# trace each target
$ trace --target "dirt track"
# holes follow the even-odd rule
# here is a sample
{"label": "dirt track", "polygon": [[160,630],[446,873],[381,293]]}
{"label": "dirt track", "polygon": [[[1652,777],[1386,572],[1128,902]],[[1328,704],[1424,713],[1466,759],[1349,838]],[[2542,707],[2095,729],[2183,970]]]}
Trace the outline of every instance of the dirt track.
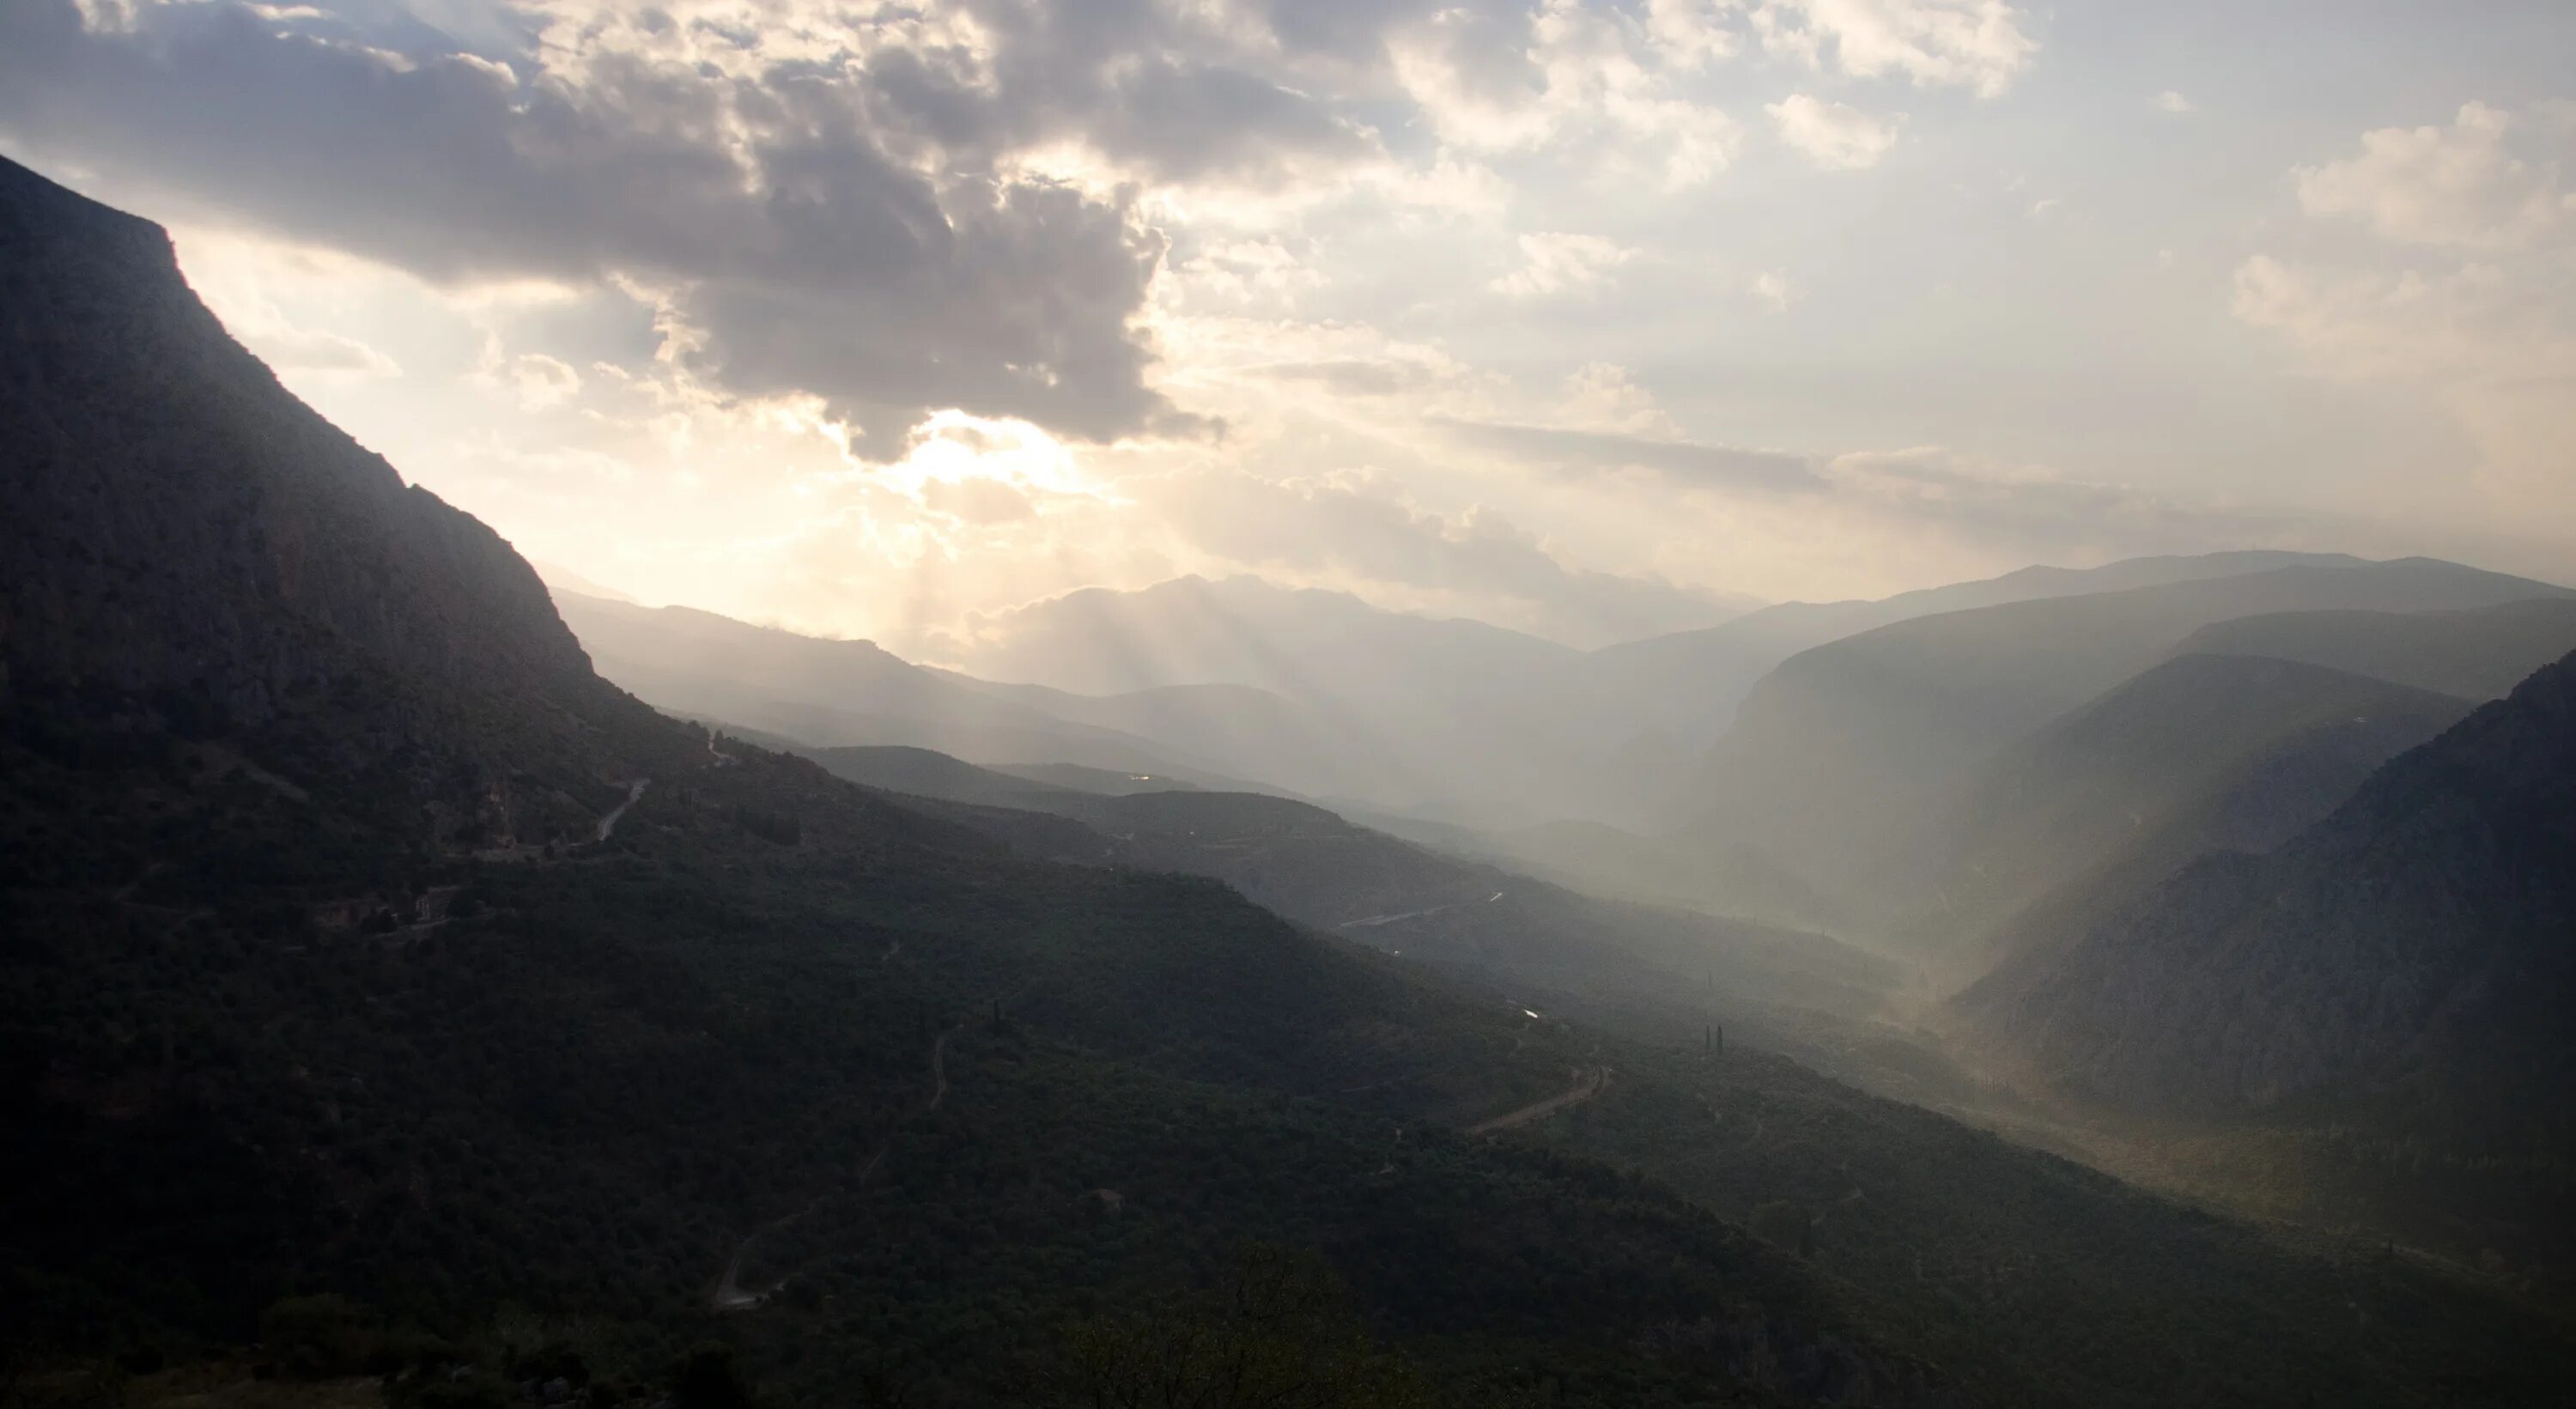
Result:
{"label": "dirt track", "polygon": [[1575,1070],[1575,1083],[1565,1091],[1469,1127],[1466,1134],[1481,1134],[1521,1125],[1589,1100],[1606,1087],[1610,1074],[1606,1067],[1594,1066]]}

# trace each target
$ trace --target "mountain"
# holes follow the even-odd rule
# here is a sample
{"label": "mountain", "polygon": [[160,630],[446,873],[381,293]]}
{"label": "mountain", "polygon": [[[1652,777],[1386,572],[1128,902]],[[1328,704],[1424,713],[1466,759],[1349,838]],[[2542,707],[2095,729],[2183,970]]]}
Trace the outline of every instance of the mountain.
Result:
{"label": "mountain", "polygon": [[1884,599],[1772,605],[1708,629],[1664,635],[1597,649],[1585,658],[1575,676],[1606,729],[1621,737],[1646,734],[1693,758],[1722,735],[1748,690],[1779,664],[1812,647],[1912,618],[2003,604],[2249,574],[2298,565],[2331,566],[2357,562],[2341,555],[2243,551],[2124,560],[2088,570],[2035,566],[1990,579],[1901,593]]}
{"label": "mountain", "polygon": [[[1073,802],[1052,816],[970,807],[952,814],[1032,852],[1227,877],[1277,906],[1328,922],[1358,906],[1408,907],[1365,914],[1345,931],[1464,974],[1558,1021],[1570,1013],[1617,1014],[1631,1031],[1671,1030],[1694,1045],[1709,1011],[1725,1017],[1725,1056],[1614,1042],[1619,1079],[1551,1123],[1558,1149],[1603,1151],[1699,1197],[1938,1330],[1944,1363],[1975,1364],[2000,1340],[2071,1403],[2294,1402],[2322,1385],[2327,1398],[2373,1398],[2372,1366],[2440,1367],[2447,1394],[2510,1399],[2496,1367],[2524,1362],[2509,1317],[2486,1329],[2449,1316],[2439,1295],[2363,1310],[2388,1338],[2372,1357],[2352,1357],[2343,1328],[2356,1307],[2320,1291],[2280,1248],[2065,1163],[2038,1157],[1910,1106],[1859,1095],[1791,1062],[1739,1046],[1780,1010],[1748,1010],[1742,999],[1765,991],[1761,952],[1692,936],[1690,927],[1637,928],[1635,907],[1589,906],[1507,873],[1440,862],[1309,807],[1276,799],[1165,795]],[[2368,1309],[2398,1264],[2378,1255],[2339,1264]],[[1859,1025],[1811,1032],[1862,1053],[1900,1050],[1900,1038]],[[1957,1082],[1915,1059],[1928,1095]],[[1862,993],[1883,982],[1886,966],[1858,963]],[[2311,1319],[2328,1304],[2334,1330],[2321,1340]],[[1817,985],[1790,1002],[1836,1001]],[[1691,980],[1702,967],[1715,971],[1714,993]],[[1780,935],[1779,946],[1815,944],[1812,936]],[[2149,1347],[2192,1346],[2172,1360]]]}
{"label": "mountain", "polygon": [[2139,1110],[2329,1118],[2431,1142],[2437,1158],[2498,1161],[2545,1184],[2548,1220],[2514,1233],[2568,1254],[2564,1215],[2576,1113],[2576,945],[2576,657],[2570,655],[2378,771],[2341,807],[2268,855],[2214,852],[2072,940],[2002,967],[1960,998],[1960,1010],[2057,1084]]}
{"label": "mountain", "polygon": [[[986,770],[1060,789],[1114,796],[1145,792],[1197,790],[1198,784],[1167,775],[1121,773],[1063,764],[1039,764],[1035,765],[1001,765]],[[937,788],[903,788],[891,782],[883,785],[894,790],[945,797]]]}
{"label": "mountain", "polygon": [[820,745],[881,745],[926,748],[985,763],[1007,765],[1059,763],[1125,773],[1182,774],[1210,783],[1266,786],[1328,795],[1388,772],[1309,712],[1262,691],[1242,686],[1167,687],[1118,696],[1087,697],[1041,687],[1002,685],[908,663],[869,642],[808,637],[683,607],[653,609],[557,590],[563,614],[606,675],[665,708],[766,730]]}
{"label": "mountain", "polygon": [[814,766],[656,714],[593,675],[529,568],[489,531],[400,480],[276,386],[190,296],[161,233],[0,163],[0,492],[11,507],[0,613],[0,1111],[19,1157],[0,1162],[0,1334],[13,1396],[38,1404],[746,1405],[1144,1402],[1150,1392],[1217,1399],[1230,1368],[1342,1404],[2032,1404],[2553,1402],[2571,1367],[2561,1330],[2493,1285],[2188,1209],[1754,1053],[1675,1050],[1514,1011],[1489,994],[1278,918],[1209,879],[1038,861]]}
{"label": "mountain", "polygon": [[[1617,1012],[1631,1023],[1660,1020],[1676,1031],[1696,1031],[1710,1012],[1792,1041],[1808,1011],[1865,1020],[1884,1006],[1897,980],[1894,966],[1819,935],[1584,896],[1509,870],[1443,855],[1298,801],[1204,790],[1143,792],[1113,796],[1051,788],[909,750],[820,748],[810,755],[836,774],[869,785],[971,806],[942,814],[1035,856],[1213,877],[1287,918],[1471,978],[1552,1010]],[[1079,823],[1073,829],[991,814],[994,807]]]}
{"label": "mountain", "polygon": [[1122,771],[1160,771],[1183,765],[1151,741],[1107,727],[1069,721],[972,688],[949,675],[916,667],[866,641],[824,641],[684,607],[649,608],[558,590],[554,595],[566,620],[604,673],[666,709],[716,717],[821,744],[860,743],[918,747],[999,762],[1067,762]]}
{"label": "mountain", "polygon": [[1436,619],[1378,609],[1344,592],[1283,588],[1250,576],[1213,580],[1190,575],[1136,591],[1087,588],[978,621],[972,630],[946,642],[949,665],[983,679],[1042,684],[1079,694],[1108,695],[1175,685],[1224,683],[1256,687],[1293,699],[1356,693],[1440,693],[1509,681],[1577,659],[1578,651],[1535,637],[1466,619]]}
{"label": "mountain", "polygon": [[1087,589],[998,615],[928,649],[944,663],[980,679],[1019,682],[1082,695],[1126,695],[1185,686],[1234,686],[1264,691],[1287,705],[1301,757],[1342,765],[1330,786],[1296,789],[1385,809],[1454,820],[1502,815],[1530,824],[1562,815],[1625,811],[1632,779],[1566,707],[1551,683],[1583,657],[1572,648],[1477,621],[1420,617],[1377,609],[1347,594],[1276,586],[1253,578],[1184,578],[1133,592]]}
{"label": "mountain", "polygon": [[2302,565],[2230,577],[2002,605],[1921,617],[1803,651],[1762,680],[1687,789],[1689,843],[1707,854],[1746,845],[1887,915],[1922,903],[1880,864],[1916,845],[1957,789],[2004,747],[2152,665],[2205,625],[2260,613],[2301,610],[2439,611],[2571,595],[2565,588],[2429,559],[2342,566]]}
{"label": "mountain", "polygon": [[2472,702],[2335,670],[2261,657],[2193,654],[2158,664],[2001,751],[1941,815],[1907,885],[1936,900],[1907,932],[1909,947],[1953,955],[1975,968],[2008,935],[2061,925],[2067,905],[2106,910],[2209,850],[2269,851],[2330,811],[2385,761],[2441,733],[2474,708]]}
{"label": "mountain", "polygon": [[1967,997],[1971,1007],[2009,1005],[2037,1050],[2084,1087],[2129,1100],[2238,1107],[2275,1105],[2315,1093],[2411,1092],[2448,1103],[2474,1089],[2461,1075],[2508,1079],[2520,1116],[2571,1110],[2564,1084],[2576,1075],[2576,1044],[2564,1021],[2576,957],[2576,735],[2576,656],[2554,663],[2433,740],[2386,764],[2337,810],[2267,856],[2215,853],[2067,948],[1991,976]]}
{"label": "mountain", "polygon": [[2304,662],[2479,702],[2502,697],[2531,673],[2576,647],[2576,597],[2554,595],[2470,610],[2413,612],[2339,611],[2268,613],[2218,622],[2196,631],[2176,648],[2181,653],[2257,656]]}
{"label": "mountain", "polygon": [[[519,1381],[580,1384],[579,1403],[724,1402],[840,1402],[873,1392],[928,1404],[992,1403],[1080,1373],[1126,1381],[1175,1369],[1145,1338],[1180,1325],[1391,1393],[1432,1382],[1449,1402],[1489,1402],[1535,1365],[1572,1402],[1620,1402],[1641,1382],[1675,1394],[1805,1396],[1859,1382],[1890,1403],[1950,1403],[1924,1361],[1827,1283],[1666,1192],[1641,1195],[1605,1167],[1480,1147],[1452,1130],[1560,1091],[1579,1040],[1278,919],[1206,881],[1035,862],[791,760],[659,716],[596,677],[532,571],[492,532],[413,487],[285,393],[188,292],[163,233],[0,163],[0,485],[9,504],[0,637],[0,1107],[22,1154],[0,1171],[0,1284],[13,1386],[152,1403],[279,1378],[405,1403],[517,1404]],[[1249,1243],[1259,1287],[1299,1287],[1292,1320],[1232,1320],[1212,1267],[1171,1253]],[[1684,1306],[1703,1335],[1644,1346]]]}
{"label": "mountain", "polygon": [[[578,834],[623,793],[629,771],[653,752],[649,712],[596,678],[536,576],[495,533],[399,478],[390,466],[293,400],[186,290],[159,229],[73,197],[22,168],[0,162],[0,249],[7,337],[0,349],[0,445],[8,446],[8,514],[0,517],[0,657],[13,716],[63,730],[62,745],[177,753],[175,766],[289,795],[316,792],[407,846],[542,841]],[[20,839],[19,865],[65,879],[106,861],[42,835]],[[301,863],[290,845],[259,868],[291,871]],[[228,744],[255,743],[265,769]]]}
{"label": "mountain", "polygon": [[2546,597],[2463,611],[2413,613],[2350,611],[2271,613],[2219,622],[2187,636],[2175,656],[2008,749],[1980,773],[1927,837],[1905,885],[1938,901],[1908,932],[1912,944],[1950,949],[1975,969],[1991,950],[2043,945],[2080,931],[2206,851],[2270,851],[2339,805],[2373,771],[2576,646],[2576,598]]}
{"label": "mountain", "polygon": [[1403,773],[1402,761],[1370,748],[1368,739],[1349,736],[1314,709],[1251,686],[1223,684],[1165,685],[1109,696],[1080,695],[1043,686],[999,684],[940,671],[969,690],[994,698],[1015,701],[1055,719],[1144,738],[1178,758],[1207,760],[1227,773],[1293,792],[1322,797],[1371,792],[1382,779]]}

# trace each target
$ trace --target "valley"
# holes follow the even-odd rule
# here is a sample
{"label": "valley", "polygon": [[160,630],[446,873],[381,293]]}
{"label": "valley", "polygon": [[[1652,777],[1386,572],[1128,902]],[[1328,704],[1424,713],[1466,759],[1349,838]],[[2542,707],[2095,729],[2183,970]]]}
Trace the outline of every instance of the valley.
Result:
{"label": "valley", "polygon": [[2576,589],[2434,559],[2257,550],[2140,556],[1850,601],[1753,605],[1704,595],[1645,614],[1716,623],[1590,645],[1243,575],[1038,598],[916,653],[616,598],[529,560],[300,401],[199,300],[165,230],[0,159],[0,1020],[0,1111],[32,1157],[0,1172],[0,1350],[7,1409],[344,1403],[399,1409],[781,1409],[808,1404],[1346,1406],[2534,1406],[2564,1402],[2576,1352]]}

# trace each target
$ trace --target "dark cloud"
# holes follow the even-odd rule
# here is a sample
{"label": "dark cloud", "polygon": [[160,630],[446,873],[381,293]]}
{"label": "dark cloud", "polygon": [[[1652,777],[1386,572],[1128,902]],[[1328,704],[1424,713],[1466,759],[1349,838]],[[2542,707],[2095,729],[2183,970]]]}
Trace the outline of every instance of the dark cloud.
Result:
{"label": "dark cloud", "polygon": [[1159,182],[1275,182],[1304,164],[1360,160],[1378,152],[1375,138],[1315,97],[1254,70],[1264,56],[1238,36],[1189,21],[1170,7],[1133,0],[975,0],[967,6],[992,44],[989,54],[907,48],[879,50],[866,61],[873,109],[887,126],[938,144],[947,154],[989,160],[1010,151],[1060,140],[1079,140],[1139,175]]}
{"label": "dark cloud", "polygon": [[1478,615],[1584,647],[1712,624],[1741,604],[1651,575],[1622,575],[1572,567],[1548,551],[1536,537],[1492,511],[1478,508],[1454,523],[1358,484],[1282,484],[1241,474],[1217,472],[1177,478],[1152,497],[1171,523],[1201,549],[1248,567],[1324,574],[1445,594],[1476,604]]}
{"label": "dark cloud", "polygon": [[1792,454],[1653,439],[1622,434],[1498,422],[1480,422],[1443,418],[1441,423],[1468,442],[1518,458],[1573,469],[1645,468],[1688,481],[1772,492],[1800,493],[1824,490],[1826,483],[1808,458]]}
{"label": "dark cloud", "polygon": [[[401,59],[367,46],[347,18],[284,22],[229,3],[140,6],[127,29],[88,30],[70,0],[16,0],[0,7],[0,130],[27,148],[278,232],[376,257],[440,280],[531,275],[596,284],[618,276],[658,290],[693,336],[684,358],[714,386],[746,394],[813,392],[858,426],[863,450],[885,457],[926,412],[950,405],[1087,439],[1203,429],[1146,384],[1154,353],[1135,323],[1164,248],[1121,204],[1005,172],[1000,159],[1019,146],[1071,136],[1163,180],[1260,175],[1284,162],[1365,156],[1372,141],[1308,97],[1221,62],[1155,50],[1179,24],[1160,6],[1119,3],[978,5],[993,51],[880,50],[866,63],[798,60],[743,76],[596,49],[570,83],[531,64],[437,51],[416,23],[379,29],[412,46]],[[756,35],[718,37],[749,51]]]}

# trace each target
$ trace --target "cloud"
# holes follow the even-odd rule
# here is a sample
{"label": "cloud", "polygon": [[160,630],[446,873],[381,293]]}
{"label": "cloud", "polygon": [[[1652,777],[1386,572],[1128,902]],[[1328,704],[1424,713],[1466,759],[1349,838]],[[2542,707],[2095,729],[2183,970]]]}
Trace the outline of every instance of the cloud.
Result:
{"label": "cloud", "polygon": [[1594,290],[1608,282],[1615,268],[1635,258],[1635,252],[1605,238],[1585,234],[1546,232],[1520,235],[1517,242],[1523,261],[1521,267],[1492,281],[1491,288],[1510,297],[1528,299],[1566,295]]}
{"label": "cloud", "polygon": [[1740,125],[1722,109],[1692,96],[1684,80],[1732,49],[1732,36],[1716,23],[1727,9],[1715,4],[1651,3],[1642,19],[1626,10],[1574,0],[1540,0],[1534,8],[1451,6],[1390,32],[1388,43],[1394,77],[1444,141],[1464,149],[1491,152],[1534,150],[1588,160],[1594,170],[1636,168],[1654,172],[1667,191],[1700,185],[1731,165],[1742,139]]}
{"label": "cloud", "polygon": [[1327,360],[1283,362],[1248,369],[1255,374],[1279,381],[1312,383],[1343,395],[1374,397],[1395,396],[1417,391],[1434,383],[1443,373],[1421,362],[1391,359],[1340,358]]}
{"label": "cloud", "polygon": [[1982,97],[1999,97],[2027,66],[2039,46],[2020,30],[2018,11],[2003,0],[1766,0],[1751,13],[1755,31],[1769,50],[1794,56],[1817,68],[1834,67],[1860,78],[1902,73],[1920,87],[1966,87]]}
{"label": "cloud", "polygon": [[2041,468],[2008,464],[1939,447],[1917,447],[1891,451],[1863,451],[1834,456],[1820,470],[1841,509],[1921,531],[1937,528],[1998,557],[2028,561],[2104,560],[2148,554],[2205,552],[2220,548],[2298,544],[2310,525],[2300,516],[2169,498],[2132,486],[2070,479]]}
{"label": "cloud", "polygon": [[2352,219],[2384,238],[2414,244],[2500,250],[2525,248],[2563,230],[2576,215],[2576,205],[2558,191],[2555,160],[2529,161],[2513,150],[2516,123],[2510,113],[2474,101],[2462,107],[2452,125],[2379,129],[2363,134],[2359,155],[2294,172],[2301,207],[2310,216]]}
{"label": "cloud", "polygon": [[1437,422],[1467,443],[1523,460],[1552,465],[1562,470],[1646,469],[1696,485],[1773,493],[1811,492],[1824,484],[1806,456],[1591,430],[1498,421],[1468,421],[1442,418]]}
{"label": "cloud", "polygon": [[1819,99],[1805,94],[1795,94],[1766,107],[1784,144],[1806,155],[1819,169],[1850,170],[1874,166],[1895,143],[1902,114],[1881,119],[1844,104]]}
{"label": "cloud", "polygon": [[[0,127],[19,141],[292,237],[358,253],[449,283],[529,278],[592,286],[622,280],[658,299],[684,365],[732,393],[820,395],[871,455],[893,454],[908,427],[942,406],[1027,419],[1089,441],[1199,429],[1147,383],[1155,353],[1135,323],[1164,247],[1120,202],[1014,166],[1012,144],[1069,140],[1168,179],[1257,176],[1291,160],[1352,158],[1374,143],[1299,95],[1211,64],[1118,62],[1117,36],[1084,29],[1086,8],[989,7],[979,27],[988,47],[900,47],[874,31],[825,37],[795,25],[739,33],[674,22],[660,11],[608,11],[556,25],[510,62],[432,48],[401,54],[227,4],[139,4],[121,27],[91,26],[68,0],[29,0],[0,10]],[[827,64],[808,51],[844,43],[866,57]]]}
{"label": "cloud", "polygon": [[1760,272],[1747,284],[1747,294],[1766,304],[1775,312],[1783,312],[1804,298],[1804,291],[1786,270],[1774,269]]}
{"label": "cloud", "polygon": [[1010,523],[1034,517],[1037,508],[1028,494],[1015,485],[990,478],[978,476],[955,480],[932,480],[923,487],[924,503],[933,510],[972,524],[987,525]]}
{"label": "cloud", "polygon": [[2313,227],[2361,228],[2376,244],[2336,243],[2331,254],[2252,254],[2236,271],[2230,309],[2241,322],[2281,339],[2315,375],[2372,386],[2378,396],[2425,403],[2458,427],[2474,447],[2474,460],[2437,508],[2563,538],[2576,533],[2576,495],[2569,494],[2567,447],[2576,441],[2576,198],[2558,184],[2562,161],[2576,154],[2576,129],[2545,109],[2522,117],[2473,101],[2448,126],[2380,129],[2362,134],[2359,154],[2293,171],[2301,209]]}
{"label": "cloud", "polygon": [[1624,435],[1671,439],[1680,437],[1676,425],[1648,390],[1637,383],[1625,367],[1597,360],[1579,367],[1565,377],[1557,401],[1555,423],[1567,427]]}
{"label": "cloud", "polygon": [[2168,89],[2158,93],[2150,102],[2157,110],[2170,115],[2185,115],[2196,111],[2196,105],[2183,94],[2175,90]]}
{"label": "cloud", "polygon": [[2231,310],[2240,321],[2282,336],[2324,370],[2350,378],[2554,378],[2576,374],[2566,288],[2549,289],[2491,264],[2469,264],[2448,269],[2391,271],[2283,260],[2259,254],[2246,259],[2234,276]]}
{"label": "cloud", "polygon": [[1737,52],[1737,37],[1729,23],[1741,8],[1739,0],[1647,0],[1645,28],[1664,60],[1675,68],[1695,71]]}
{"label": "cloud", "polygon": [[514,389],[522,406],[532,411],[561,404],[577,394],[583,384],[579,374],[568,364],[545,354],[529,353],[514,357],[501,374]]}

